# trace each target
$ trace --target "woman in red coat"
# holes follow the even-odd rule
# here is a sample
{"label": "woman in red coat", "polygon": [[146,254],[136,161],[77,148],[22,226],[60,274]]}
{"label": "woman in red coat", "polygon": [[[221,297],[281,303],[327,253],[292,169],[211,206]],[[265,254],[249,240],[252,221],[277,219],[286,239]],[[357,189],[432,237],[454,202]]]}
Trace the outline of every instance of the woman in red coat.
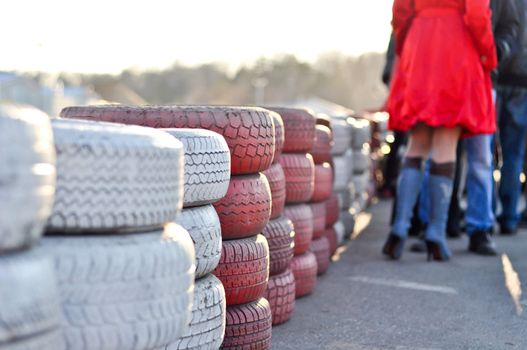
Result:
{"label": "woman in red coat", "polygon": [[410,140],[398,181],[396,214],[391,232],[383,248],[383,253],[394,259],[400,259],[410,223],[413,207],[417,199],[423,176],[422,166],[423,160],[431,156],[430,179],[430,220],[425,236],[429,259],[448,260],[450,256],[445,237],[445,227],[452,190],[452,180],[454,173],[457,141],[459,137],[495,132],[495,117],[490,76],[490,71],[496,67],[497,59],[491,25],[491,13],[488,0],[394,0],[392,24],[396,37],[397,62],[387,106],[390,116],[389,125],[392,130],[410,131]]}

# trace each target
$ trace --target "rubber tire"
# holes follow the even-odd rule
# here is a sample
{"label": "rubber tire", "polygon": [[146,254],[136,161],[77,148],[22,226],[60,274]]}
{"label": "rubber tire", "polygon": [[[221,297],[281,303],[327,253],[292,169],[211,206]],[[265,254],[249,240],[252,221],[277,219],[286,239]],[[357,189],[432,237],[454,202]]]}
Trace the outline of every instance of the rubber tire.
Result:
{"label": "rubber tire", "polygon": [[271,114],[273,119],[275,134],[275,149],[273,161],[273,165],[277,163],[281,154],[283,150],[285,139],[284,123],[281,117],[278,113],[272,112]]}
{"label": "rubber tire", "polygon": [[330,198],[333,188],[333,171],[331,165],[328,163],[324,163],[319,165],[315,165],[314,190],[310,202],[321,202],[325,201]]}
{"label": "rubber tire", "polygon": [[183,207],[199,206],[213,203],[224,197],[228,188],[230,177],[230,152],[227,144],[224,138],[217,133],[208,130],[196,129],[160,129],[177,138],[183,144],[184,150],[184,190]]}
{"label": "rubber tire", "polygon": [[371,126],[369,121],[365,119],[357,119],[351,118],[352,132],[352,142],[351,147],[355,150],[360,150],[365,143],[369,143],[371,140]]}
{"label": "rubber tire", "polygon": [[295,279],[295,297],[298,298],[311,294],[316,286],[317,278],[317,261],[315,255],[309,251],[299,256],[295,256],[291,264],[291,269],[294,275]]}
{"label": "rubber tire", "polygon": [[198,279],[212,272],[217,266],[220,260],[222,248],[221,228],[219,218],[213,206],[209,205],[206,206],[187,208],[183,209],[182,213],[178,219],[178,223],[187,230],[191,237],[194,244],[196,260],[196,267],[195,278]]}
{"label": "rubber tire", "polygon": [[192,310],[192,316],[188,330],[180,339],[162,349],[171,350],[198,350],[217,349],[221,346],[224,336],[226,324],[226,306],[225,291],[223,285],[214,275],[210,274],[195,281],[195,285]]}
{"label": "rubber tire", "polygon": [[355,217],[351,211],[352,210],[343,210],[345,211],[341,211],[339,219],[343,223],[344,227],[344,232],[345,238],[349,238],[353,235],[355,224]]}
{"label": "rubber tire", "polygon": [[325,126],[331,129],[331,118],[325,114],[317,113],[316,118],[316,124]]}
{"label": "rubber tire", "polygon": [[283,148],[283,153],[304,153],[308,152],[312,149],[315,137],[316,117],[307,110],[298,108],[270,107],[266,107],[266,108],[278,113],[282,118],[284,125],[285,140]]}
{"label": "rubber tire", "polygon": [[337,234],[335,229],[335,225],[337,225],[339,221],[337,221],[333,227],[327,228],[324,232],[324,236],[328,239],[330,246],[330,256],[334,256],[333,255],[336,251],[338,247],[338,241]]}
{"label": "rubber tire", "polygon": [[223,284],[225,289],[227,305],[236,305],[248,303],[257,300],[262,297],[266,288],[269,275],[269,247],[265,236],[260,234],[249,238],[235,240],[223,241],[222,253],[219,264],[213,273]]}
{"label": "rubber tire", "polygon": [[52,119],[52,125],[57,155],[57,177],[55,199],[51,216],[48,221],[47,230],[66,234],[89,233],[141,232],[158,229],[175,218],[182,208],[184,167],[183,144],[165,132],[148,128],[74,120]]}
{"label": "rubber tire", "polygon": [[350,208],[352,203],[352,199],[354,198],[349,190],[344,190],[336,192],[338,198],[339,204],[339,208],[341,211],[346,210]]}
{"label": "rubber tire", "polygon": [[352,126],[348,123],[346,119],[336,118],[332,118],[331,123],[333,134],[333,146],[331,154],[336,156],[343,155],[347,150],[351,148],[352,136]]}
{"label": "rubber tire", "polygon": [[334,147],[333,142],[333,136],[332,132],[328,127],[321,125],[316,126],[315,140],[312,148],[310,152],[312,154],[315,164],[321,164],[325,162],[331,162],[331,157],[332,148]]}
{"label": "rubber tire", "polygon": [[220,220],[223,239],[239,239],[249,237],[261,233],[263,229],[268,222],[270,217],[272,204],[270,187],[267,178],[262,174],[232,176],[227,193],[225,197],[214,204]]}
{"label": "rubber tire", "polygon": [[272,326],[282,324],[288,321],[294,312],[295,304],[295,279],[292,270],[288,268],[285,272],[274,276],[270,276],[268,285],[264,297],[269,301],[272,312]]}
{"label": "rubber tire", "polygon": [[319,238],[312,241],[310,251],[315,255],[317,262],[317,274],[318,276],[322,275],[326,273],[330,265],[330,244],[328,239],[324,236]]}
{"label": "rubber tire", "polygon": [[267,170],[263,172],[269,182],[271,194],[272,201],[272,205],[271,210],[270,219],[274,219],[280,217],[283,213],[284,208],[286,199],[286,181],[285,174],[282,167],[279,163],[275,163]]}
{"label": "rubber tire", "polygon": [[361,174],[354,174],[352,179],[356,192],[356,198],[360,196],[364,193],[367,192],[368,184],[368,183],[370,179],[370,174],[369,172],[365,172]]}
{"label": "rubber tire", "polygon": [[1,103],[0,108],[0,231],[0,253],[19,249],[33,245],[40,237],[53,205],[53,196],[55,189],[55,155],[52,132],[48,116],[35,108]]}
{"label": "rubber tire", "polygon": [[232,306],[227,307],[227,311],[225,337],[221,349],[228,350],[265,350],[270,349],[271,344],[272,326],[272,311],[269,303],[264,297],[256,301],[242,305]]}
{"label": "rubber tire", "polygon": [[205,129],[217,132],[224,137],[229,147],[231,155],[231,174],[235,175],[255,173],[266,169],[270,166],[274,156],[275,140],[272,113],[264,109],[255,107],[198,106],[146,106],[134,107],[114,105],[101,106],[67,107],[61,111],[61,116],[65,118],[72,118],[114,122],[160,128],[191,128]]}
{"label": "rubber tire", "polygon": [[322,236],[325,229],[326,217],[326,206],[324,202],[319,203],[310,203],[309,205],[312,212],[313,218],[313,234],[312,238],[314,239],[318,238]]}
{"label": "rubber tire", "polygon": [[349,149],[341,156],[337,156],[333,157],[333,165],[335,173],[333,191],[342,191],[346,190],[349,183],[351,179],[353,172],[353,150]]}
{"label": "rubber tire", "polygon": [[55,330],[39,334],[13,342],[5,344],[0,344],[0,350],[51,350],[64,349],[64,345],[61,332],[59,328],[55,329]]}
{"label": "rubber tire", "polygon": [[110,350],[133,349],[152,349],[163,347],[177,339],[186,332],[191,317],[192,297],[194,285],[194,249],[191,238],[181,226],[169,223],[164,230],[150,233],[120,235],[86,236],[45,236],[40,245],[43,253],[53,257],[61,298],[63,314],[61,326],[66,349],[101,349]]}
{"label": "rubber tire", "polygon": [[314,190],[314,186],[315,166],[311,154],[289,154],[283,153],[280,158],[279,161],[284,171],[286,180],[286,204],[291,204],[308,202],[312,197]]}
{"label": "rubber tire", "polygon": [[331,197],[325,202],[326,208],[326,228],[331,227],[332,227],[334,223],[338,220],[339,216],[339,204],[337,195],[334,192]]}
{"label": "rubber tire", "polygon": [[362,173],[369,170],[371,165],[371,153],[369,145],[365,144],[360,150],[355,150],[353,153],[353,163],[352,167],[354,173]]}
{"label": "rubber tire", "polygon": [[310,245],[313,235],[313,214],[308,204],[299,204],[297,205],[286,205],[285,210],[285,216],[289,218],[293,222],[294,230],[295,230],[294,255],[300,255],[309,250]]}
{"label": "rubber tire", "polygon": [[276,219],[270,220],[264,229],[263,234],[266,238],[269,246],[270,258],[270,267],[269,274],[271,276],[283,273],[289,266],[294,254],[294,241],[295,233],[292,221],[284,215]]}
{"label": "rubber tire", "polygon": [[54,350],[51,345],[59,346],[62,342],[62,338],[58,332],[61,318],[61,307],[55,277],[55,273],[51,259],[35,251],[35,250],[12,253],[0,256],[0,294],[2,302],[0,302],[0,349],[9,349],[13,348],[24,349],[34,348],[34,344],[41,344],[47,350]]}
{"label": "rubber tire", "polygon": [[345,238],[346,234],[345,230],[345,226],[341,219],[334,225],[335,232],[336,234],[337,246],[339,246],[343,245]]}

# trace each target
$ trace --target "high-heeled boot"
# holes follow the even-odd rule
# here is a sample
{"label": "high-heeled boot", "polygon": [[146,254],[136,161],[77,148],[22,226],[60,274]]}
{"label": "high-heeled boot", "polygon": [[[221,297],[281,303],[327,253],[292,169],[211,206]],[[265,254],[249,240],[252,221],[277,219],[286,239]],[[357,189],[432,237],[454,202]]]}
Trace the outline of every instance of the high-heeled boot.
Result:
{"label": "high-heeled boot", "polygon": [[403,251],[405,241],[408,235],[408,230],[410,226],[413,213],[413,209],[421,187],[423,177],[422,164],[422,158],[405,158],[398,180],[397,186],[396,197],[395,216],[391,231],[383,247],[382,253],[393,259],[399,259]]}
{"label": "high-heeled boot", "polygon": [[452,195],[453,181],[453,177],[456,164],[452,162],[439,164],[432,162],[430,173],[430,184],[429,188],[430,194],[430,208],[429,223],[425,235],[425,239],[428,255],[428,262],[432,259],[440,261],[445,261],[449,260],[451,256],[446,239],[446,226],[448,218],[448,212]]}

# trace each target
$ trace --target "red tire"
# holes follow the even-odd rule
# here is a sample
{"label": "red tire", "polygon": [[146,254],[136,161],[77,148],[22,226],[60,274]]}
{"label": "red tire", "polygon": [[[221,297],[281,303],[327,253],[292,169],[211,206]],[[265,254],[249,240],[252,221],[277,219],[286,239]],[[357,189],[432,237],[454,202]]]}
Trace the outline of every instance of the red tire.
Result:
{"label": "red tire", "polygon": [[325,163],[323,164],[315,166],[314,189],[310,202],[322,202],[327,200],[330,198],[333,191],[333,172],[331,167],[329,163]]}
{"label": "red tire", "polygon": [[200,128],[215,131],[224,137],[229,147],[231,154],[231,173],[236,175],[254,173],[265,170],[270,166],[274,156],[275,142],[272,113],[262,108],[248,107],[221,107],[185,106],[149,106],[133,107],[113,105],[101,106],[67,107],[61,111],[61,117],[132,124],[157,128]]}
{"label": "red tire", "polygon": [[270,221],[263,230],[263,234],[266,238],[269,246],[270,256],[270,270],[269,272],[271,276],[283,273],[289,266],[294,254],[294,241],[295,233],[292,221],[284,215],[276,219]]}
{"label": "red tire", "polygon": [[331,257],[335,253],[338,247],[338,241],[337,234],[334,228],[332,227],[326,229],[324,232],[324,236],[328,239],[330,249],[329,251]]}
{"label": "red tire", "polygon": [[331,255],[330,254],[330,244],[326,236],[321,237],[321,238],[313,240],[311,244],[311,251],[315,255],[317,262],[317,275],[321,275],[325,273],[329,269]]}
{"label": "red tire", "polygon": [[269,301],[272,312],[272,324],[276,325],[284,323],[289,320],[294,311],[295,303],[295,281],[293,273],[291,269],[287,269],[286,271],[278,275],[272,276],[269,278],[269,282],[264,297]]}
{"label": "red tire", "polygon": [[315,164],[320,164],[331,161],[331,150],[333,146],[333,140],[332,131],[328,127],[321,125],[316,125],[316,134],[314,144],[310,152],[312,154]]}
{"label": "red tire", "polygon": [[267,241],[263,235],[258,235],[250,238],[235,240],[223,241],[220,261],[213,273],[222,283],[225,289],[227,305],[235,305],[247,303],[257,300],[262,297],[266,289],[269,273],[269,249]]}
{"label": "red tire", "polygon": [[331,196],[326,202],[325,200],[326,210],[326,228],[331,227],[338,221],[340,209],[339,210],[339,205],[338,196],[334,193],[333,192]]}
{"label": "red tire", "polygon": [[275,129],[275,147],[274,158],[273,163],[277,163],[279,158],[282,153],[283,148],[285,140],[284,127],[283,121],[281,117],[278,113],[272,113],[273,120]]}
{"label": "red tire", "polygon": [[267,177],[270,187],[272,202],[272,206],[271,210],[270,219],[274,219],[280,217],[282,214],[284,209],[286,198],[286,181],[285,174],[282,167],[279,163],[275,163],[267,170],[262,173]]}
{"label": "red tire", "polygon": [[294,245],[295,243],[294,251],[294,255],[300,255],[309,250],[309,249],[313,234],[313,215],[309,206],[305,204],[301,204],[299,205],[287,205],[285,208],[285,214],[293,223],[295,232]]}
{"label": "red tire", "polygon": [[283,152],[296,153],[304,153],[310,151],[314,143],[315,135],[316,118],[307,109],[271,107],[271,110],[279,113],[282,118],[284,125],[285,140],[283,148]]}
{"label": "red tire", "polygon": [[313,239],[320,238],[323,234],[325,229],[326,213],[326,208],[325,203],[313,203],[309,204],[311,210],[313,215]]}
{"label": "red tire", "polygon": [[316,285],[317,277],[317,263],[315,255],[311,252],[307,252],[304,254],[299,256],[295,256],[291,264],[291,268],[293,272],[295,279],[295,294],[296,298],[298,298],[310,294],[314,289]]}
{"label": "red tire", "polygon": [[232,176],[230,182],[226,196],[219,201],[213,204],[217,212],[220,219],[222,234],[223,239],[238,239],[253,236],[261,232],[269,220],[271,212],[271,191],[266,177],[262,174],[254,174],[252,175],[246,175]]}
{"label": "red tire", "polygon": [[272,311],[269,303],[264,297],[257,301],[242,305],[227,307],[225,335],[221,348],[227,350],[266,350],[270,348],[272,331]]}
{"label": "red tire", "polygon": [[286,180],[286,204],[301,203],[309,201],[314,191],[314,182],[315,168],[311,154],[282,154],[279,161],[284,171]]}

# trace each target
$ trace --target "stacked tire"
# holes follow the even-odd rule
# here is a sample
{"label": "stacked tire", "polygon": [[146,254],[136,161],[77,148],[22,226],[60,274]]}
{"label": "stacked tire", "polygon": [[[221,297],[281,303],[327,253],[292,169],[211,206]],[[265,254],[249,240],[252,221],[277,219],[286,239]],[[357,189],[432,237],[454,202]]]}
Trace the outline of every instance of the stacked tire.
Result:
{"label": "stacked tire", "polygon": [[352,129],[352,144],[351,144],[353,152],[353,172],[352,181],[355,189],[353,198],[352,199],[352,207],[354,212],[358,213],[362,211],[366,208],[371,193],[370,189],[371,179],[371,151],[370,147],[371,137],[371,129],[370,120],[350,118]]}
{"label": "stacked tire", "polygon": [[34,248],[41,236],[52,207],[55,188],[55,154],[53,145],[51,128],[48,116],[33,108],[4,104],[0,104],[0,179],[0,294],[2,298],[0,305],[0,349],[34,349],[47,350],[60,349],[63,345],[59,327],[61,315],[60,303],[52,261]]}

